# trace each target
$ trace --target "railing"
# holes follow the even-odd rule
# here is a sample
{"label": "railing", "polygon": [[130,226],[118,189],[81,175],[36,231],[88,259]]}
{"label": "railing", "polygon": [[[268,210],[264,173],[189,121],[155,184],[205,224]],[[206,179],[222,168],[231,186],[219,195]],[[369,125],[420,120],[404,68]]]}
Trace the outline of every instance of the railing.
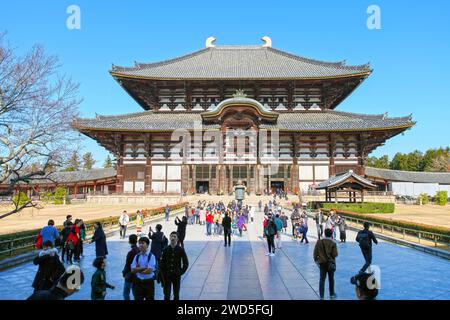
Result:
{"label": "railing", "polygon": [[[0,248],[7,247],[8,249],[0,251],[0,260],[5,258],[14,256],[23,253],[31,251],[35,248],[36,235],[27,236],[15,239],[11,239],[0,241]],[[118,217],[112,221],[107,221],[102,223],[103,228],[106,233],[112,232],[114,228],[118,226],[118,222],[119,218]],[[86,224],[86,241],[90,241],[92,239],[94,228],[94,223],[90,224]],[[157,217],[163,216],[164,213],[153,215],[149,215],[144,218],[144,222],[148,222],[148,221]],[[130,216],[130,222],[134,222],[137,216]],[[180,208],[173,211],[174,213],[178,213],[184,210]],[[16,243],[20,244],[17,246],[13,245]]]}
{"label": "railing", "polygon": [[450,246],[450,235],[448,235],[432,232],[419,230],[397,226],[392,225],[387,223],[375,222],[371,220],[367,220],[362,218],[356,218],[344,215],[346,222],[352,223],[360,227],[366,222],[370,223],[372,231],[377,232],[381,234],[391,236],[402,239],[408,241],[415,242],[428,246],[432,246],[437,247],[440,245],[446,247]]}

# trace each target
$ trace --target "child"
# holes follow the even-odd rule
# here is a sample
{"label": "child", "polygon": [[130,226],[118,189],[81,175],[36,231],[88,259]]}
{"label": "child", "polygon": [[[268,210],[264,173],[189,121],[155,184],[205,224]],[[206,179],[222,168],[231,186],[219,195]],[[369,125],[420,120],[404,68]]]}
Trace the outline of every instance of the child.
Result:
{"label": "child", "polygon": [[92,277],[91,284],[91,300],[104,300],[106,295],[106,288],[115,289],[115,287],[111,285],[106,282],[106,274],[105,270],[106,264],[104,257],[98,257],[93,261],[93,266],[97,269]]}
{"label": "child", "polygon": [[340,242],[346,242],[346,232],[347,226],[345,220],[345,218],[341,217],[340,216],[338,224],[339,228],[340,236]]}

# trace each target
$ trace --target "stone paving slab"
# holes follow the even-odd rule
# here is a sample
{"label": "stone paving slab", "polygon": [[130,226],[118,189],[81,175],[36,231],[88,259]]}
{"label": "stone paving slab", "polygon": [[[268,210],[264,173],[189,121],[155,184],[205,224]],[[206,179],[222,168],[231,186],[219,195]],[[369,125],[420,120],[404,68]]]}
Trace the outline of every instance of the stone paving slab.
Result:
{"label": "stone paving slab", "polygon": [[[233,236],[231,247],[224,247],[222,236],[206,236],[206,226],[188,225],[185,245],[190,263],[189,269],[182,279],[180,298],[189,300],[208,299],[218,300],[235,299],[267,300],[290,299],[318,299],[319,272],[312,258],[314,246],[317,240],[315,227],[311,218],[308,236],[310,244],[302,244],[294,241],[290,235],[291,227],[288,225],[288,234],[282,236],[282,248],[277,250],[274,257],[265,256],[268,246],[262,236],[262,213],[256,213],[255,222],[248,225],[248,231],[243,233],[243,237]],[[427,299],[446,300],[450,299],[450,261],[388,242],[382,241],[373,250],[373,262],[381,268],[381,289],[377,299]],[[364,262],[358,246],[355,240],[356,232],[347,230],[347,243],[338,243],[337,271],[335,276],[337,299],[356,299],[354,287],[348,280],[357,272]],[[11,299],[24,299],[32,293],[31,285],[37,268],[30,262],[11,269],[0,272],[0,300]],[[114,236],[108,239],[108,248],[110,253],[107,264],[107,278],[110,283],[116,286],[116,290],[108,290],[106,300],[122,299],[123,280],[121,272],[129,247],[126,241]],[[68,299],[75,300],[90,299],[90,282],[94,269],[91,265],[95,255],[93,245],[85,245],[84,256],[81,265],[86,277],[86,281],[81,290]],[[150,222],[153,228],[157,222],[163,224],[163,231],[167,234],[177,229],[173,221],[166,222],[161,220]],[[161,285],[156,285],[155,299],[162,299],[163,295]],[[148,233],[148,224],[143,230]]]}

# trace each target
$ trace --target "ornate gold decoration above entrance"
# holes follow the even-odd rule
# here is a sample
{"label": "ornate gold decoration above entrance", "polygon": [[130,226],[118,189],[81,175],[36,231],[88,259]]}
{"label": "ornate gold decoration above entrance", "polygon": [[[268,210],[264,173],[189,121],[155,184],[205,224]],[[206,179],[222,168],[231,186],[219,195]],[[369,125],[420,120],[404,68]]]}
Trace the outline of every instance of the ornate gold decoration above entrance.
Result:
{"label": "ornate gold decoration above entrance", "polygon": [[238,90],[234,96],[234,98],[226,99],[221,102],[213,109],[202,113],[201,116],[204,121],[218,121],[221,119],[223,119],[225,114],[229,115],[239,113],[243,114],[252,115],[260,121],[272,122],[276,122],[279,114],[270,109],[265,107],[260,103],[253,99],[247,98],[244,96],[245,94],[242,90]]}

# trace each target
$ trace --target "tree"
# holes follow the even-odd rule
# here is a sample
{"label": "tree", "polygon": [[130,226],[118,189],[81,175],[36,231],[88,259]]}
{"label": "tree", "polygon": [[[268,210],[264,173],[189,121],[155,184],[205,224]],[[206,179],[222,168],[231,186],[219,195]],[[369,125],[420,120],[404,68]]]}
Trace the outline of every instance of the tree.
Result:
{"label": "tree", "polygon": [[407,164],[407,157],[405,154],[401,153],[396,153],[390,164],[390,169],[395,170],[407,170],[408,165]]}
{"label": "tree", "polygon": [[105,160],[103,167],[106,168],[111,168],[113,167],[113,163],[111,158],[109,154],[108,154],[107,158]]}
{"label": "tree", "polygon": [[68,165],[64,171],[77,171],[79,170],[81,166],[79,156],[78,151],[74,150],[72,153],[72,155],[69,160]]}
{"label": "tree", "polygon": [[367,166],[373,167],[376,168],[389,169],[389,159],[387,155],[385,155],[379,158],[375,157],[371,157],[368,159]]}
{"label": "tree", "polygon": [[437,172],[450,172],[450,157],[445,155],[440,155],[433,159],[428,169],[428,171]]}
{"label": "tree", "polygon": [[86,170],[91,170],[93,166],[94,166],[96,161],[94,160],[91,152],[88,152],[83,155],[83,169]]}
{"label": "tree", "polygon": [[[81,101],[77,98],[79,86],[68,77],[58,72],[59,65],[56,57],[47,55],[42,46],[35,45],[24,55],[20,55],[6,42],[5,34],[0,34],[0,182],[8,184],[8,188],[0,192],[0,196],[12,196],[17,185],[29,184],[34,180],[45,179],[50,165],[55,166],[61,166],[70,153],[70,147],[77,138],[70,126],[71,121],[78,115],[77,108]],[[31,199],[21,205],[17,202],[13,210],[0,216],[0,220],[27,207],[37,206]],[[40,163],[33,167],[31,163]]]}

